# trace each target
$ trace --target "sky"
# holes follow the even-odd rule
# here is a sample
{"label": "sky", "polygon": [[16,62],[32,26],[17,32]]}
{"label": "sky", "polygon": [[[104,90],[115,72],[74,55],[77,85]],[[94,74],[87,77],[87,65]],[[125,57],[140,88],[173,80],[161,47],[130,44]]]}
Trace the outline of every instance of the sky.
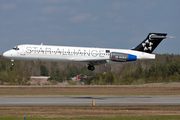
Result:
{"label": "sky", "polygon": [[71,46],[88,47],[109,48],[126,49],[130,49],[136,46],[145,39],[150,32],[168,33],[169,36],[173,36],[176,38],[170,39],[166,39],[160,43],[160,44],[153,52],[161,54],[167,53],[172,54],[180,54],[180,6],[180,0],[0,0],[0,52],[1,54],[17,45],[24,44],[39,44],[43,43],[45,45]]}

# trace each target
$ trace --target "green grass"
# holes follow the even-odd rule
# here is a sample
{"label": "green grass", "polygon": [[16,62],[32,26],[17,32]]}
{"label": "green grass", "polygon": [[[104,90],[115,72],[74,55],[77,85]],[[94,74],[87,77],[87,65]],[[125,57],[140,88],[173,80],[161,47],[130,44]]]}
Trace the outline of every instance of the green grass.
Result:
{"label": "green grass", "polygon": [[[66,119],[71,120],[121,120],[119,119],[124,120],[133,120],[131,119],[136,120],[169,120],[180,119],[180,115],[145,115],[141,116],[127,115],[126,115],[110,116],[112,115],[108,116],[105,116],[107,117],[101,116],[85,117],[47,117],[49,116],[44,117],[40,116],[36,116],[26,117],[26,120],[62,120]],[[7,116],[3,117],[0,117],[1,120],[24,120],[24,117],[14,117]]]}

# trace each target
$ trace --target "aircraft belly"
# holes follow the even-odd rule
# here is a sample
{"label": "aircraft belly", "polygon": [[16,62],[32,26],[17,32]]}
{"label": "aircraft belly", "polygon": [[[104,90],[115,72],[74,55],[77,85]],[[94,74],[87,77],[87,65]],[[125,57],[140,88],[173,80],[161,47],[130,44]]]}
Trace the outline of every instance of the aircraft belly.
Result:
{"label": "aircraft belly", "polygon": [[83,60],[82,56],[77,56],[79,57],[75,56],[77,57],[71,56],[65,55],[67,56],[63,55],[65,56],[61,55],[36,55],[28,54],[30,55],[23,56],[22,59],[24,60],[28,59],[26,60],[33,60],[38,61],[36,60],[45,61],[62,62],[82,62],[82,58]]}

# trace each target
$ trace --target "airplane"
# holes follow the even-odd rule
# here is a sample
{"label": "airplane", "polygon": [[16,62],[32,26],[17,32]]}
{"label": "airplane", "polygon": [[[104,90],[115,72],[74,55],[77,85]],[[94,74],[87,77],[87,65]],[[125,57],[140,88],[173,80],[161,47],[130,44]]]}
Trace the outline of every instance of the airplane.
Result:
{"label": "airplane", "polygon": [[3,56],[6,58],[11,59],[12,63],[15,60],[22,60],[41,61],[64,62],[72,62],[85,63],[89,66],[87,68],[92,71],[95,70],[95,65],[106,64],[118,64],[122,62],[129,62],[138,60],[149,59],[155,59],[155,54],[152,54],[152,53],[162,40],[167,38],[166,35],[168,34],[164,33],[149,33],[145,40],[142,41],[137,47],[130,49],[119,49],[101,48],[81,47],[60,46],[56,46],[44,45],[43,44],[39,45],[27,44],[15,46],[14,48],[3,53]]}

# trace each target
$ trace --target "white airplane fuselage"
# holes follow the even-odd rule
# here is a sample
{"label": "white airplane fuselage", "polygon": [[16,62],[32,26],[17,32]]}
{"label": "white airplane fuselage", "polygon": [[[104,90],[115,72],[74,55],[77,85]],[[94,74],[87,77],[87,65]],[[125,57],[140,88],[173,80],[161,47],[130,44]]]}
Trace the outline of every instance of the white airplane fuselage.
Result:
{"label": "white airplane fuselage", "polygon": [[120,49],[100,48],[80,47],[59,46],[39,45],[32,45],[28,44],[22,45],[17,46],[12,49],[5,52],[3,54],[4,57],[14,60],[29,60],[36,61],[38,60],[43,61],[64,62],[77,62],[84,63],[88,64],[88,69],[93,71],[95,69],[93,65],[108,64],[117,64],[123,62],[128,62],[135,61],[139,59],[155,59],[155,54],[152,54],[153,50],[157,47],[162,40],[166,38],[167,33],[149,33],[145,40],[144,40],[136,47],[132,49]]}
{"label": "white airplane fuselage", "polygon": [[[106,64],[116,64],[121,62],[116,62],[111,60],[110,57],[110,53],[114,52],[119,53],[128,54],[133,55],[137,57],[137,59],[155,59],[155,56],[156,55],[143,52],[136,51],[134,50],[118,49],[100,48],[80,47],[59,46],[37,45],[31,45],[25,44],[27,45],[19,45],[17,50],[15,50],[15,48],[5,52],[3,55],[4,57],[15,60],[27,60],[38,61],[36,60],[45,61],[64,62],[81,62],[89,64],[90,62],[99,61],[106,61]],[[129,60],[130,61],[136,61],[134,60]],[[128,61],[127,59],[127,61],[124,62],[128,62]]]}

